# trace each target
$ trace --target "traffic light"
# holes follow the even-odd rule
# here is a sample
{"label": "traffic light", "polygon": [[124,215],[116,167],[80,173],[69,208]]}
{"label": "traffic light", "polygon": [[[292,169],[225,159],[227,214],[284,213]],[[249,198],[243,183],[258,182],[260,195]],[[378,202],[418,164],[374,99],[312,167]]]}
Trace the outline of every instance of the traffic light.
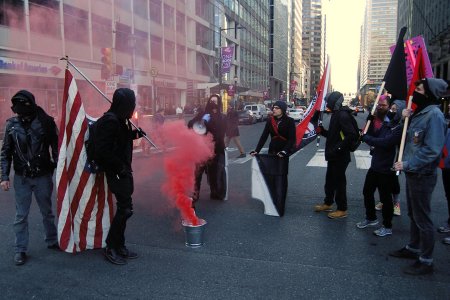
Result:
{"label": "traffic light", "polygon": [[113,68],[112,67],[112,49],[110,48],[102,48],[101,51],[102,56],[101,60],[102,64],[101,73],[101,78],[105,80],[109,79],[111,76]]}

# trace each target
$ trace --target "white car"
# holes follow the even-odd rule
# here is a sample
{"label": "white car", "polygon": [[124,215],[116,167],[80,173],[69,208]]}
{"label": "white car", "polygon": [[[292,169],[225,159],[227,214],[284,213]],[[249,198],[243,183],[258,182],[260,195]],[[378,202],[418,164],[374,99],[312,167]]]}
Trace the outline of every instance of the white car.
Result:
{"label": "white car", "polygon": [[304,115],[304,110],[300,108],[291,108],[293,109],[288,109],[288,116],[294,119],[294,121],[301,121],[303,119]]}

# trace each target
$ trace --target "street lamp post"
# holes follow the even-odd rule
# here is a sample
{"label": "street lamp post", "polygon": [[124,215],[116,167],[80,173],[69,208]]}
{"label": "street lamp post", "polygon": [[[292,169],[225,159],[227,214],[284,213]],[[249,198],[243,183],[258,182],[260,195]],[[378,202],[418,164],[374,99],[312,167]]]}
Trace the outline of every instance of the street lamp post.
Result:
{"label": "street lamp post", "polygon": [[222,44],[221,46],[222,38],[222,31],[234,29],[245,29],[245,27],[241,26],[235,26],[237,27],[225,28],[219,27],[219,64],[218,68],[219,74],[218,73],[219,84],[222,84]]}
{"label": "street lamp post", "polygon": [[238,79],[237,75],[234,76],[235,88],[235,98],[234,103],[233,107],[234,105],[234,110],[236,110],[236,104],[239,99],[239,95],[237,86],[238,80]]}

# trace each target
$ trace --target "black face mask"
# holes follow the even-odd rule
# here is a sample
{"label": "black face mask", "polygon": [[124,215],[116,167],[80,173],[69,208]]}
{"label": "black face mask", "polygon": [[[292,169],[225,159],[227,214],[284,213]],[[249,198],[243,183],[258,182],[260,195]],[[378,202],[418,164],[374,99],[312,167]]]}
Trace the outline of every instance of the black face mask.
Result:
{"label": "black face mask", "polygon": [[430,104],[429,101],[428,97],[422,94],[415,91],[413,93],[413,97],[412,102],[416,104],[418,107],[422,108]]}
{"label": "black face mask", "polygon": [[19,115],[20,116],[26,117],[33,116],[35,113],[35,108],[31,105],[15,104],[17,105],[15,105],[11,107],[12,111]]}
{"label": "black face mask", "polygon": [[390,111],[387,112],[387,117],[391,120],[393,120],[396,115],[396,112]]}

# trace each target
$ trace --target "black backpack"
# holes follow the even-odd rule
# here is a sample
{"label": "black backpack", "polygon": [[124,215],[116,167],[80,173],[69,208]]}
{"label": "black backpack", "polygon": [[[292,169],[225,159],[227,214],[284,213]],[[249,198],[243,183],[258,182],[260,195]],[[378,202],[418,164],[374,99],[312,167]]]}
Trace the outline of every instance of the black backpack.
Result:
{"label": "black backpack", "polygon": [[357,134],[357,138],[354,140],[352,140],[349,146],[350,153],[351,152],[353,152],[358,149],[358,148],[361,144],[362,140],[361,139],[361,129],[359,129],[356,121],[354,117],[350,114],[352,122],[352,124],[354,127]]}

